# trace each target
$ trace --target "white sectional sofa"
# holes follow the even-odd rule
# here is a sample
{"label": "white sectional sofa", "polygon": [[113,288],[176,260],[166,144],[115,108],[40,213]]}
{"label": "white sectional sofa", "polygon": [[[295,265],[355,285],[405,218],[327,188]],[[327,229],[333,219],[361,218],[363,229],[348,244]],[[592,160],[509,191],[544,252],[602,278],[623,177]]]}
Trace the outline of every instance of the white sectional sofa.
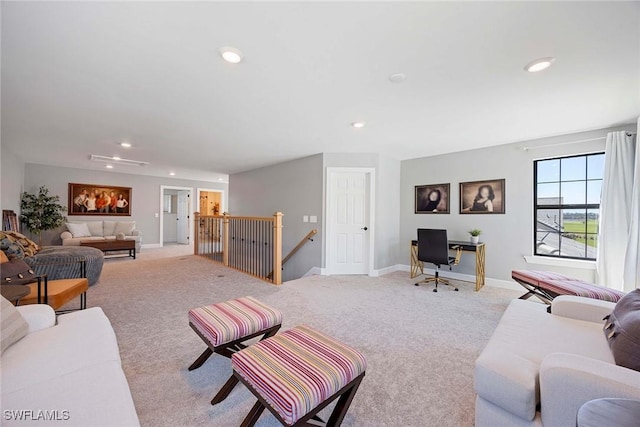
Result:
{"label": "white sectional sofa", "polygon": [[561,296],[554,299],[549,314],[546,305],[530,301],[515,300],[510,303],[488,344],[476,361],[474,378],[476,397],[475,427],[539,426],[562,427],[575,427],[577,412],[581,405],[591,400],[606,397],[640,399],[640,372],[616,364],[603,330],[603,318],[613,310],[615,303],[574,296]]}
{"label": "white sectional sofa", "polygon": [[66,224],[67,231],[60,234],[63,246],[79,246],[82,241],[90,241],[111,240],[116,239],[119,233],[124,234],[124,240],[136,240],[136,252],[141,251],[142,237],[141,233],[136,229],[136,221],[78,221],[76,222],[70,222]]}
{"label": "white sectional sofa", "polygon": [[57,324],[54,312],[48,305],[29,305],[16,308],[29,325],[28,334],[2,352],[0,367],[2,382],[0,401],[2,410],[2,426],[49,425],[80,426],[140,426],[128,384],[123,371],[115,334],[108,319],[100,308],[92,308],[59,316]]}

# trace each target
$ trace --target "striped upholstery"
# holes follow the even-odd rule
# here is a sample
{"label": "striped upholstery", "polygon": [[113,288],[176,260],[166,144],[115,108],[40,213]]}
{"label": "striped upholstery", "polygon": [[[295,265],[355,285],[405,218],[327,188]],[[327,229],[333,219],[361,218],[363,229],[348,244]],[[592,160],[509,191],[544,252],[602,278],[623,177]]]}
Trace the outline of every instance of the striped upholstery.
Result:
{"label": "striped upholstery", "polygon": [[616,302],[623,297],[625,293],[593,284],[555,272],[528,270],[512,270],[512,278],[514,279],[542,289],[549,293],[553,297],[561,295],[570,295],[579,296],[608,301],[612,302]]}
{"label": "striped upholstery", "polygon": [[336,393],[365,371],[366,363],[364,356],[359,352],[324,334],[306,326],[297,327],[258,343],[232,355],[232,368],[249,383],[282,418],[287,424],[291,425]]}
{"label": "striped upholstery", "polygon": [[189,322],[215,347],[236,340],[281,324],[282,320],[281,312],[266,305],[251,297],[245,297],[189,310]]}

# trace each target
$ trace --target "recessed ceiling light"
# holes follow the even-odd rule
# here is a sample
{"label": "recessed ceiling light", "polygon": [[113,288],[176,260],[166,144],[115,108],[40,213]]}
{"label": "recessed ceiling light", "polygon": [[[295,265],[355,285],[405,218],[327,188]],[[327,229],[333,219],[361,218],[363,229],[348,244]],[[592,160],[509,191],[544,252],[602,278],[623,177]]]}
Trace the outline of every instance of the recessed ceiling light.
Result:
{"label": "recessed ceiling light", "polygon": [[403,73],[397,73],[389,76],[389,80],[394,83],[399,83],[403,82],[406,78],[406,75]]}
{"label": "recessed ceiling light", "polygon": [[174,176],[177,174],[174,172],[170,172],[169,174],[170,176]]}
{"label": "recessed ceiling light", "polygon": [[243,58],[243,55],[241,51],[235,48],[231,47],[224,47],[220,49],[220,53],[223,59],[227,62],[234,64],[241,62]]}
{"label": "recessed ceiling light", "polygon": [[524,67],[525,71],[532,72],[538,72],[543,70],[549,67],[556,59],[552,57],[543,57],[545,58],[540,58],[530,62]]}
{"label": "recessed ceiling light", "polygon": [[120,145],[121,146],[125,148],[131,148],[132,145],[130,143],[126,142],[121,142]]}
{"label": "recessed ceiling light", "polygon": [[121,159],[121,158],[117,156],[113,156],[112,159],[116,161],[122,160]]}
{"label": "recessed ceiling light", "polygon": [[113,169],[113,165],[108,164],[109,165],[104,166],[108,169]]}
{"label": "recessed ceiling light", "polygon": [[366,122],[360,121],[356,122],[351,123],[352,127],[359,129],[359,128],[363,128],[366,124]]}
{"label": "recessed ceiling light", "polygon": [[218,178],[218,181],[223,181],[223,178],[219,177],[221,178]]}

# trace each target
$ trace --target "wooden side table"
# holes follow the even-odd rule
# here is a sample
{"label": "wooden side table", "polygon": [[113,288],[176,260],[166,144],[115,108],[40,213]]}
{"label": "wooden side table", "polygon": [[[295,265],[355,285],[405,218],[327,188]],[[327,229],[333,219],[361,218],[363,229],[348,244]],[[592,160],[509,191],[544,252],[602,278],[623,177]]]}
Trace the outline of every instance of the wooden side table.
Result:
{"label": "wooden side table", "polygon": [[613,398],[602,398],[587,402],[580,407],[577,414],[577,427],[601,427],[605,426],[628,427],[638,427],[640,424],[640,400]]}

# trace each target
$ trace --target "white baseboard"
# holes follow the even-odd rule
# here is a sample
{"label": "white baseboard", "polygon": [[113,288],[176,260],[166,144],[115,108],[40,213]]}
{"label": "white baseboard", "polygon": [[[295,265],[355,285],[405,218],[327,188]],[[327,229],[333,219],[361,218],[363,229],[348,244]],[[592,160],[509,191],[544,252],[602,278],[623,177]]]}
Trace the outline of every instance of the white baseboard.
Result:
{"label": "white baseboard", "polygon": [[302,276],[305,277],[306,277],[314,275],[320,275],[324,276],[328,275],[326,269],[324,268],[317,267],[313,267]]}
{"label": "white baseboard", "polygon": [[392,273],[398,271],[404,271],[401,264],[397,264],[391,266],[380,269],[374,270],[368,275],[372,277],[377,277]]}
{"label": "white baseboard", "polygon": [[148,244],[142,244],[141,247],[142,249],[146,249],[159,248],[163,247],[163,245],[159,243],[150,243]]}

